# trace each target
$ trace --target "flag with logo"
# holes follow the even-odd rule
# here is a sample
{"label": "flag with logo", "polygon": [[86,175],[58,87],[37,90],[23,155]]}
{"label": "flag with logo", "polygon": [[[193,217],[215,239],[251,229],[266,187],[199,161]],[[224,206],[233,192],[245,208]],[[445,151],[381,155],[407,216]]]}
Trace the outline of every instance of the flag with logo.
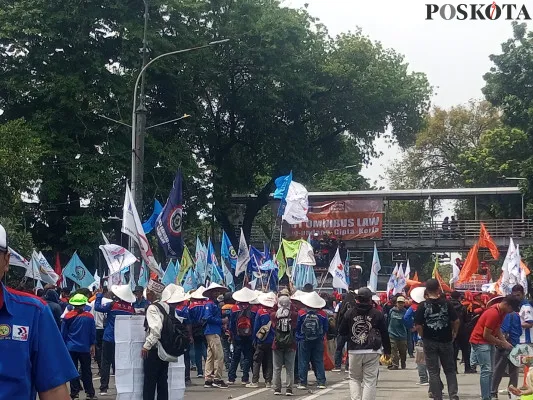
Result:
{"label": "flag with logo", "polygon": [[138,261],[136,257],[130,252],[123,247],[115,244],[109,244],[105,245],[100,245],[99,248],[102,252],[111,274],[117,273],[133,264]]}
{"label": "flag with logo", "polygon": [[181,262],[178,274],[176,281],[176,284],[181,285],[188,271],[194,267],[194,261],[193,263],[192,257],[189,251],[187,246],[184,246]]}
{"label": "flag with logo", "polygon": [[149,274],[148,269],[144,261],[143,262],[142,260],[139,274],[138,285],[143,287],[143,288],[147,286],[149,279]]}
{"label": "flag with logo", "polygon": [[33,256],[32,255],[29,268],[26,270],[25,277],[31,278],[37,280],[41,280],[40,268],[38,260]]}
{"label": "flag with logo", "polygon": [[76,252],[75,252],[63,270],[63,276],[71,280],[75,283],[82,288],[88,288],[94,281],[94,277],[87,269],[81,260]]}
{"label": "flag with logo", "polygon": [[377,292],[378,279],[379,271],[381,270],[381,266],[379,257],[376,244],[374,242],[374,248],[372,264],[370,277],[368,287],[373,293]]}
{"label": "flag with logo", "polygon": [[166,286],[170,284],[175,284],[177,277],[177,271],[178,267],[176,265],[177,263],[179,267],[179,264],[177,260],[176,259],[176,264],[170,261],[168,265],[164,275],[161,282]]}
{"label": "flag with logo", "polygon": [[250,261],[250,252],[248,246],[246,242],[242,228],[241,227],[239,246],[237,261],[235,272],[235,276],[238,276],[243,273],[247,271],[248,264]]}
{"label": "flag with logo", "polygon": [[136,242],[139,247],[141,256],[148,266],[157,276],[162,277],[163,273],[160,269],[154,257],[147,238],[144,232],[129,186],[126,183],[126,192],[123,210],[123,214],[122,227],[121,231],[131,237]]}
{"label": "flag with logo", "polygon": [[199,237],[197,237],[195,255],[195,270],[197,282],[204,284],[207,278],[206,272],[207,274],[207,249],[205,245],[200,241]]}
{"label": "flag with logo", "polygon": [[402,293],[406,285],[406,281],[404,273],[403,265],[402,263],[399,267],[397,274],[397,279],[396,279],[393,291],[393,295],[397,294]]}
{"label": "flag with logo", "polygon": [[191,291],[192,290],[196,290],[198,286],[196,278],[196,274],[194,273],[193,269],[189,269],[185,276],[185,278],[182,285],[183,288],[186,293]]}
{"label": "flag with logo", "polygon": [[225,259],[229,266],[230,266],[232,271],[235,271],[237,263],[237,254],[230,240],[225,231],[222,232],[221,254],[221,258]]}
{"label": "flag with logo", "polygon": [[222,269],[219,264],[216,255],[215,250],[210,238],[208,240],[207,264],[207,275],[211,282],[219,283],[220,282],[213,277],[219,277],[223,282],[223,273]]}
{"label": "flag with logo", "polygon": [[335,255],[330,264],[328,271],[333,277],[332,287],[334,288],[348,290],[349,287],[346,281],[346,274],[344,268],[344,264],[341,259],[338,248]]}
{"label": "flag with logo", "polygon": [[31,268],[30,266],[30,262],[24,257],[16,251],[10,247],[9,248],[10,256],[10,260],[9,264],[14,266],[18,266],[26,269],[26,270]]}
{"label": "flag with logo", "polygon": [[181,257],[183,249],[182,226],[183,211],[182,200],[182,177],[181,170],[178,170],[174,181],[173,186],[166,203],[156,223],[156,232],[159,242],[167,257]]}
{"label": "flag with logo", "polygon": [[398,270],[398,264],[396,264],[394,269],[389,278],[389,280],[387,284],[387,295],[389,296],[391,295],[396,283]]}
{"label": "flag with logo", "polygon": [[231,292],[235,291],[234,279],[233,278],[232,272],[228,269],[224,260],[224,258],[221,258],[221,263],[224,274],[224,278],[225,286],[230,289]]}
{"label": "flag with logo", "polygon": [[33,250],[32,258],[35,258],[38,263],[41,279],[44,282],[48,284],[56,285],[59,279],[59,275],[55,273],[55,272],[46,259],[42,253],[42,252],[37,253]]}

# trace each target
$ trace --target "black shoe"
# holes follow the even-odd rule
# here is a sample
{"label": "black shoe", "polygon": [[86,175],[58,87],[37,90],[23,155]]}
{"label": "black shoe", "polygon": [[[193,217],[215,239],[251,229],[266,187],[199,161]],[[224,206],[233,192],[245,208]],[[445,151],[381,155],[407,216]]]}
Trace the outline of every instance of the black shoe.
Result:
{"label": "black shoe", "polygon": [[293,392],[292,389],[286,389],[286,396],[293,396]]}
{"label": "black shoe", "polygon": [[406,363],[404,362],[401,363],[401,368],[402,370],[406,369]]}
{"label": "black shoe", "polygon": [[467,369],[469,370],[465,370],[465,374],[475,374],[478,372],[474,369]]}
{"label": "black shoe", "polygon": [[204,388],[213,388],[213,382],[211,381],[205,381],[204,386]]}
{"label": "black shoe", "polygon": [[214,388],[218,388],[227,389],[229,386],[222,380],[216,380],[212,383],[212,387]]}
{"label": "black shoe", "polygon": [[390,370],[399,370],[399,367],[397,366],[392,365],[387,368]]}

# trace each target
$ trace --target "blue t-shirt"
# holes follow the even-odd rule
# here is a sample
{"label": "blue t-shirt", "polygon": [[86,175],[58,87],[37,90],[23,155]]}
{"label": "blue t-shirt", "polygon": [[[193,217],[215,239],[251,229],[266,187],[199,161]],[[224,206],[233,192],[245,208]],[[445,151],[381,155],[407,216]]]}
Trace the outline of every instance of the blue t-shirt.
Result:
{"label": "blue t-shirt", "polygon": [[62,385],[79,376],[66,347],[49,307],[40,299],[31,295],[5,288],[0,282],[0,352],[2,360],[0,364],[0,400],[35,400],[37,392],[45,392]]}
{"label": "blue t-shirt", "polygon": [[507,334],[509,342],[514,346],[520,343],[520,338],[522,334],[522,330],[520,316],[515,312],[506,315],[502,323],[501,328],[502,333]]}

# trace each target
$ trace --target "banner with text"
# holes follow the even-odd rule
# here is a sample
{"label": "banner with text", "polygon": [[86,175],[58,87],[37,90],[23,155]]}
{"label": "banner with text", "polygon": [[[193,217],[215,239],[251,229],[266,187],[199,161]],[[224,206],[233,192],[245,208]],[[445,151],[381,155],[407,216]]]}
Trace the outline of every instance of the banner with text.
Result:
{"label": "banner with text", "polygon": [[383,199],[351,199],[325,202],[309,202],[308,221],[300,224],[286,226],[284,230],[289,238],[306,238],[310,235],[317,233],[321,236],[325,234],[334,235],[345,240],[370,239],[381,238],[382,234],[383,210]]}

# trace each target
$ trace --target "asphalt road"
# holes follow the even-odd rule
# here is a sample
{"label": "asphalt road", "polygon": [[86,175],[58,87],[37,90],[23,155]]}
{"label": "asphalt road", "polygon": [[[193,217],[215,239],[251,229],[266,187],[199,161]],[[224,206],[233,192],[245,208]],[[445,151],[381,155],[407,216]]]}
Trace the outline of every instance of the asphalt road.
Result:
{"label": "asphalt road", "polygon": [[[417,386],[418,376],[414,362],[411,358],[407,364],[407,370],[390,371],[381,366],[377,394],[377,400],[419,400],[428,399],[428,387]],[[195,372],[192,371],[193,386],[188,387],[185,393],[186,400],[239,400],[249,399],[254,400],[271,400],[284,397],[274,397],[272,389],[264,388],[264,382],[260,382],[260,387],[256,389],[248,389],[239,384],[226,389],[204,389],[203,380],[195,378]],[[348,373],[327,372],[327,390],[316,390],[314,386],[314,376],[311,371],[309,378],[309,390],[300,390],[294,389],[294,399],[301,400],[314,400],[320,396],[320,400],[350,399],[348,379]],[[475,375],[458,374],[459,386],[459,395],[462,400],[480,400],[479,374]],[[98,398],[105,399],[116,399],[116,393],[114,386],[114,377],[111,377],[110,388],[107,396]],[[99,377],[92,375],[98,397]],[[508,383],[505,377],[499,389],[504,389]],[[84,393],[80,393],[80,399],[85,399]],[[507,395],[500,395],[500,399],[506,399]],[[520,383],[524,380],[521,374]],[[446,383],[444,375],[442,382]],[[284,371],[281,378],[284,379]]]}

